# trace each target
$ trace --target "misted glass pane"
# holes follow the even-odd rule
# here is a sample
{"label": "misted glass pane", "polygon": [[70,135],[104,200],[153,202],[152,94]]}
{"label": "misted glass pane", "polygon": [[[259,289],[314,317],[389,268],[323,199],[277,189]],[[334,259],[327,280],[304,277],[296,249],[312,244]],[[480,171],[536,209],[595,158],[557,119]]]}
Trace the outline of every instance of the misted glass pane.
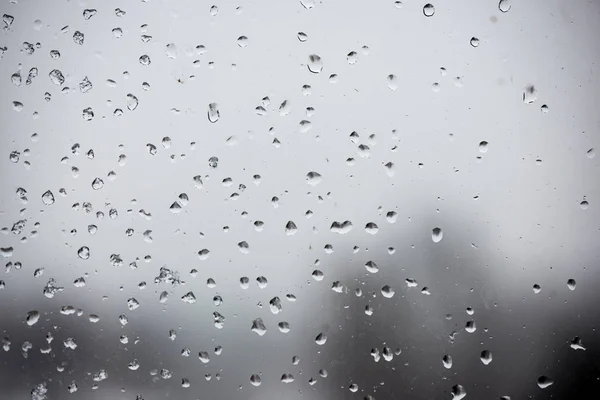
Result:
{"label": "misted glass pane", "polygon": [[518,399],[596,399],[600,390],[600,168],[596,154],[600,144],[600,46],[600,2],[592,1],[492,0],[437,1],[251,0],[205,2],[194,0],[4,0],[0,6],[0,183],[0,259],[0,399],[30,400],[279,399],[341,400]]}

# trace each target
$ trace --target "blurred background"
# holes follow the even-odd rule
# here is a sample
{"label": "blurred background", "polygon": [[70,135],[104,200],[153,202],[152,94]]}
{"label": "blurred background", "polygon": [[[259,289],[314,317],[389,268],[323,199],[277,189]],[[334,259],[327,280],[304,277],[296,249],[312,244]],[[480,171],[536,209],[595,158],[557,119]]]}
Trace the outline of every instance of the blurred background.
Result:
{"label": "blurred background", "polygon": [[0,252],[5,271],[0,273],[0,398],[13,399],[416,399],[547,399],[592,398],[600,389],[600,264],[600,191],[599,46],[600,3],[596,1],[487,0],[452,2],[307,0],[278,2],[250,1],[78,1],[4,0],[0,5],[0,183]]}

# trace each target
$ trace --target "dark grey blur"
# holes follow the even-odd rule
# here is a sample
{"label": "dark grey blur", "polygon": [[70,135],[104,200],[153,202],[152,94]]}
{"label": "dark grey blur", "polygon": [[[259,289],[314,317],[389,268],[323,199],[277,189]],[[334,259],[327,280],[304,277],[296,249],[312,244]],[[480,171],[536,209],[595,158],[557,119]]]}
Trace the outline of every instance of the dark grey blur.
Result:
{"label": "dark grey blur", "polygon": [[0,400],[107,399],[127,400],[196,399],[591,399],[600,394],[600,212],[599,120],[600,2],[579,0],[468,0],[451,2],[381,1],[127,1],[4,0],[0,5],[0,246],[4,272],[0,272]]}

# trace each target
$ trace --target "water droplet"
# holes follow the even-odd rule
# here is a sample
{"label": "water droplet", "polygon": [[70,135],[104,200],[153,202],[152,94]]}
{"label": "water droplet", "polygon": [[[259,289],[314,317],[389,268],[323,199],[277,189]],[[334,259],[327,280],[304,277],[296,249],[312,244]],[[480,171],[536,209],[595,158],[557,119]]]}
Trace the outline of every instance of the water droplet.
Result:
{"label": "water droplet", "polygon": [[237,43],[240,48],[245,48],[248,44],[248,38],[245,36],[241,36],[237,38]]}
{"label": "water droplet", "polygon": [[290,383],[294,381],[294,378],[292,374],[288,373],[284,373],[281,378],[281,382],[284,383]]}
{"label": "water droplet", "polygon": [[541,106],[541,110],[543,113],[547,113],[549,112],[549,108],[548,105],[544,104]]}
{"label": "water droplet", "polygon": [[358,56],[356,52],[355,51],[351,51],[351,52],[347,54],[347,60],[348,64],[352,65],[356,63],[358,59]]}
{"label": "water droplet", "polygon": [[12,74],[11,78],[11,82],[16,86],[20,86],[22,83],[22,78],[20,73],[19,71]]}
{"label": "water droplet", "polygon": [[463,386],[458,384],[453,386],[451,390],[452,398],[454,400],[460,400],[464,398],[467,394],[467,393]]}
{"label": "water droplet", "polygon": [[554,381],[550,378],[544,375],[542,375],[537,379],[537,383],[540,388],[544,389],[554,384]]}
{"label": "water droplet", "polygon": [[177,58],[178,52],[177,46],[173,43],[169,43],[168,45],[167,43],[165,50],[167,57],[173,59]]}
{"label": "water droplet", "polygon": [[321,333],[320,333],[316,336],[315,341],[315,343],[318,345],[323,345],[325,344],[327,340],[327,336],[325,334]]}
{"label": "water droplet", "polygon": [[56,85],[62,85],[65,81],[64,75],[63,75],[61,71],[57,69],[53,69],[49,74],[49,76],[52,82]]}
{"label": "water droplet", "polygon": [[593,159],[595,156],[596,152],[594,148],[590,148],[586,153],[587,157],[591,159]]}
{"label": "water droplet", "polygon": [[247,277],[241,277],[240,280],[240,287],[245,290],[249,288],[249,278]]}
{"label": "water droplet", "polygon": [[147,66],[151,64],[151,60],[149,56],[146,54],[145,54],[139,57],[139,63],[142,65]]}
{"label": "water droplet", "polygon": [[136,109],[138,105],[138,98],[134,95],[130,93],[128,94],[127,95],[127,106],[128,110],[132,111]]}
{"label": "water droplet", "polygon": [[524,89],[522,99],[523,97],[523,102],[526,104],[530,104],[536,101],[538,96],[537,95],[537,90],[533,85],[529,85]]}
{"label": "water droplet", "polygon": [[357,384],[353,383],[351,384],[350,384],[348,388],[349,388],[349,389],[352,393],[356,393],[358,391],[359,387]]}
{"label": "water droplet", "polygon": [[257,387],[261,385],[261,379],[259,375],[257,374],[252,374],[250,378],[250,382],[252,385]]}
{"label": "water droplet", "polygon": [[220,118],[220,113],[218,109],[218,104],[216,103],[210,103],[208,106],[208,110],[207,114],[208,116],[208,120],[212,123],[216,123]]}
{"label": "water droplet", "polygon": [[192,304],[196,302],[196,298],[193,292],[191,291],[189,291],[181,297],[181,300],[185,302],[185,303]]}
{"label": "water droplet", "polygon": [[26,321],[27,325],[32,326],[37,323],[40,317],[40,315],[39,311],[35,310],[34,310],[27,312]]}
{"label": "water droplet", "polygon": [[365,265],[366,270],[371,273],[377,273],[379,270],[379,268],[377,264],[373,261],[367,261]]}
{"label": "water droplet", "polygon": [[423,13],[426,17],[430,17],[434,15],[435,13],[435,7],[430,3],[428,3],[423,6]]}
{"label": "water droplet", "polygon": [[298,230],[296,224],[292,221],[288,221],[285,227],[285,233],[290,236],[295,234],[297,231]]}
{"label": "water droplet", "polygon": [[129,310],[133,310],[137,309],[140,305],[138,301],[134,298],[132,297],[127,300],[127,306]]}
{"label": "water droplet", "polygon": [[372,235],[375,235],[378,231],[379,228],[378,227],[374,222],[370,222],[366,224],[365,229],[366,232]]}
{"label": "water droplet", "polygon": [[449,355],[444,355],[442,359],[443,365],[445,368],[450,369],[452,366],[452,357]]}
{"label": "water droplet", "polygon": [[480,355],[480,359],[484,365],[487,365],[491,363],[492,361],[492,353],[488,350],[483,350]]}
{"label": "water droplet", "polygon": [[584,200],[580,202],[580,208],[583,210],[587,210],[589,208],[589,204],[587,200]]}
{"label": "water droplet", "polygon": [[386,285],[382,287],[381,291],[382,295],[386,298],[392,298],[395,294],[395,290],[388,285]]}
{"label": "water droplet", "polygon": [[480,152],[482,153],[486,153],[488,150],[488,142],[486,141],[481,141],[478,146]]}
{"label": "water droplet", "polygon": [[479,39],[475,37],[472,37],[470,40],[470,45],[475,48],[479,46]]}
{"label": "water droplet", "polygon": [[269,301],[270,309],[273,314],[277,314],[282,311],[282,306],[280,298],[276,296]]}
{"label": "water droplet", "polygon": [[297,35],[298,40],[301,42],[305,42],[308,38],[308,36],[303,32],[298,32]]}
{"label": "water droplet", "polygon": [[323,63],[321,57],[315,54],[311,54],[310,56],[309,54],[309,61],[307,65],[308,68],[310,72],[315,73],[319,73],[322,71],[323,67]]}
{"label": "water droplet", "polygon": [[252,323],[251,330],[260,336],[263,336],[266,332],[267,330],[261,318],[256,318]]}
{"label": "water droplet", "polygon": [[78,251],[77,253],[80,259],[86,260],[89,259],[90,255],[90,251],[89,247],[85,246],[82,246]]}
{"label": "water droplet", "polygon": [[94,113],[91,107],[87,107],[89,108],[85,108],[82,112],[82,118],[86,121],[90,121],[93,119],[94,115]]}
{"label": "water droplet", "polygon": [[540,293],[541,289],[541,286],[538,284],[534,284],[533,287],[534,294],[536,294]]}
{"label": "water droplet", "polygon": [[465,326],[465,330],[469,333],[474,333],[476,330],[476,326],[475,321],[471,321],[473,320],[469,321],[468,321]]}
{"label": "water droplet", "polygon": [[330,227],[330,231],[335,233],[342,234],[340,235],[346,234],[352,230],[353,226],[352,222],[347,220],[343,222],[334,221]]}
{"label": "water droplet", "polygon": [[576,287],[576,281],[573,279],[568,279],[567,284],[569,290],[574,291]]}
{"label": "water droplet", "polygon": [[432,239],[434,243],[437,243],[441,241],[443,237],[443,231],[439,228],[437,227],[432,230]]}
{"label": "water droplet", "polygon": [[508,12],[511,8],[511,0],[500,0],[498,6],[499,10],[503,13],[504,13]]}
{"label": "water droplet", "polygon": [[581,340],[577,335],[571,342],[570,347],[575,350],[584,350],[585,352],[586,348],[583,345]]}
{"label": "water droplet", "polygon": [[92,187],[94,190],[98,190],[102,188],[104,185],[104,184],[103,180],[97,177],[97,178],[94,179],[92,183]]}
{"label": "water droplet", "polygon": [[318,172],[312,171],[306,174],[306,182],[311,185],[314,186],[315,186],[321,182],[322,178],[322,177]]}
{"label": "water droplet", "polygon": [[83,33],[79,31],[75,31],[75,32],[73,35],[73,42],[79,45],[83,45],[84,43],[84,35]]}
{"label": "water droplet", "polygon": [[264,276],[260,276],[256,278],[257,284],[260,289],[264,289],[266,288],[268,284],[268,280]]}
{"label": "water droplet", "polygon": [[387,84],[388,88],[394,91],[397,89],[397,77],[393,74],[391,74],[387,76]]}
{"label": "water droplet", "polygon": [[97,12],[97,10],[95,9],[85,9],[83,12],[83,16],[85,20],[88,20],[94,16]]}

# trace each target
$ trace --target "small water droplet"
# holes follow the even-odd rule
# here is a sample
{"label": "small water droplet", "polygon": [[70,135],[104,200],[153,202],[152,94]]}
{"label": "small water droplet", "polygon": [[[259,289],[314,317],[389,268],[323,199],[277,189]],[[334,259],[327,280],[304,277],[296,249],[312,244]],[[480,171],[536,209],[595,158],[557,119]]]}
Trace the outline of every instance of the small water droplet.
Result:
{"label": "small water droplet", "polygon": [[470,333],[474,333],[476,330],[476,326],[475,321],[471,321],[473,320],[466,322],[465,328],[466,332]]}
{"label": "small water droplet", "polygon": [[393,288],[388,285],[386,285],[382,287],[381,291],[382,295],[386,298],[392,298],[395,294],[395,292]]}
{"label": "small water droplet", "polygon": [[257,374],[252,374],[250,378],[250,382],[252,385],[257,387],[261,385],[261,379],[259,375]]}
{"label": "small water droplet", "polygon": [[308,36],[303,32],[298,32],[297,35],[298,40],[301,42],[305,42],[308,38]]}
{"label": "small water droplet", "polygon": [[387,84],[388,88],[394,91],[397,89],[397,79],[396,75],[392,74],[391,74],[387,76]]}
{"label": "small water droplet", "polygon": [[128,110],[132,111],[136,109],[138,105],[138,98],[134,95],[130,93],[126,95],[127,99],[127,106]]}
{"label": "small water droplet", "polygon": [[285,231],[286,235],[290,236],[295,234],[297,231],[298,230],[296,224],[292,221],[288,221],[285,227]]}
{"label": "small water droplet", "polygon": [[530,104],[536,101],[538,96],[537,94],[537,90],[533,85],[529,85],[524,89],[522,99],[523,97],[523,102],[526,104]]}
{"label": "small water droplet", "polygon": [[550,378],[544,375],[538,377],[537,382],[538,386],[543,389],[544,389],[554,384],[554,381]]}
{"label": "small water droplet", "polygon": [[39,311],[35,310],[34,310],[27,312],[26,321],[27,325],[32,326],[38,322],[40,317],[40,315]]}
{"label": "small water droplet", "polygon": [[80,259],[86,260],[89,259],[90,255],[90,251],[89,247],[85,246],[82,246],[78,251],[77,253]]}
{"label": "small water droplet", "polygon": [[571,342],[570,347],[575,350],[581,350],[585,351],[586,349],[583,345],[581,340],[577,335]]}
{"label": "small water droplet", "polygon": [[97,177],[97,178],[94,179],[92,183],[92,187],[94,190],[98,190],[102,188],[104,185],[104,184],[103,180]]}
{"label": "small water droplet", "polygon": [[492,361],[492,353],[488,350],[483,350],[480,355],[480,359],[484,365],[487,365],[491,363]]}
{"label": "small water droplet", "polygon": [[245,48],[248,44],[248,38],[245,36],[241,36],[237,38],[237,43],[240,48]]}
{"label": "small water droplet", "polygon": [[479,42],[480,42],[478,38],[474,37],[473,36],[470,40],[470,45],[475,48],[479,46]]}
{"label": "small water droplet", "polygon": [[574,291],[576,288],[576,281],[573,279],[568,279],[567,284],[568,288],[572,291]]}
{"label": "small water droplet", "polygon": [[498,6],[499,10],[503,13],[504,13],[508,12],[511,8],[511,0],[500,0]]}
{"label": "small water droplet", "polygon": [[467,394],[467,393],[463,386],[459,384],[453,386],[451,390],[452,398],[454,400],[460,400],[464,398]]}
{"label": "small water droplet", "polygon": [[208,116],[208,120],[212,123],[216,123],[220,118],[220,113],[218,109],[218,104],[216,103],[210,103],[208,106],[208,110],[207,114]]}
{"label": "small water droplet", "polygon": [[379,268],[377,264],[373,261],[367,261],[365,265],[366,270],[371,273],[377,273],[379,270]]}
{"label": "small water droplet", "polygon": [[442,359],[443,365],[445,368],[450,369],[452,366],[452,357],[449,355],[444,355]]}
{"label": "small water droplet", "polygon": [[176,45],[174,43],[170,43],[166,45],[165,52],[168,58],[174,59],[177,58],[178,53],[178,49]]}
{"label": "small water droplet", "polygon": [[432,230],[432,239],[434,243],[437,243],[441,241],[443,237],[443,231],[439,228],[437,227]]}
{"label": "small water droplet", "polygon": [[307,65],[308,68],[310,72],[315,73],[319,73],[322,71],[323,67],[323,62],[320,56],[319,56],[315,54],[311,54],[310,56],[309,54],[309,61]]}
{"label": "small water droplet", "polygon": [[83,33],[79,31],[75,31],[75,32],[73,35],[73,42],[79,45],[83,45],[84,43],[84,35]]}
{"label": "small water droplet", "polygon": [[253,320],[251,328],[251,330],[260,336],[263,336],[266,332],[267,330],[262,319],[260,318],[256,318],[258,319]]}
{"label": "small water droplet", "polygon": [[430,17],[434,15],[435,13],[435,7],[430,3],[428,3],[423,6],[423,13],[426,17]]}

